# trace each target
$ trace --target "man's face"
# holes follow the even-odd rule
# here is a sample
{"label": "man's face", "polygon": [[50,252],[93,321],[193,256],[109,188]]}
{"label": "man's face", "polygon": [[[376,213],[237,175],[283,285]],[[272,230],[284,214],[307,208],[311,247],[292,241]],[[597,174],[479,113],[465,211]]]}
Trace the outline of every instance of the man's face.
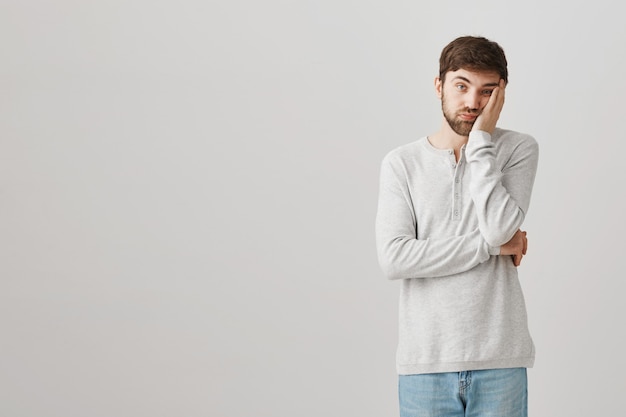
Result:
{"label": "man's face", "polygon": [[494,88],[497,87],[500,80],[500,75],[496,72],[478,72],[461,69],[460,70],[447,72],[444,83],[438,77],[435,81],[436,90],[442,102],[442,108],[444,117],[453,131],[459,135],[464,136],[468,136],[476,119],[488,102]]}

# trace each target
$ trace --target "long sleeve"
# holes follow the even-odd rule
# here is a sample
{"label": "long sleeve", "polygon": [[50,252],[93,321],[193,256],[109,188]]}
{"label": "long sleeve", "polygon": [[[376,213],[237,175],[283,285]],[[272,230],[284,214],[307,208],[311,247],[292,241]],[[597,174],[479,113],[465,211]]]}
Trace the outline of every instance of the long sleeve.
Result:
{"label": "long sleeve", "polygon": [[377,252],[380,266],[388,279],[427,278],[446,276],[466,271],[485,261],[492,255],[496,255],[500,249],[489,246],[477,228],[465,234],[447,237],[425,238],[418,236],[418,226],[408,178],[407,168],[401,159],[388,156],[383,159],[380,175],[380,185],[376,226]]}
{"label": "long sleeve", "polygon": [[[531,194],[538,163],[538,146],[536,141],[528,135],[514,135],[497,128],[493,135],[497,137],[497,144],[486,131],[471,131],[466,151],[466,155],[471,173],[470,193],[475,206],[480,232],[490,246],[498,247],[509,241],[522,224],[530,203]],[[507,160],[498,160],[498,154],[507,156]],[[497,148],[498,144],[502,149],[498,152]],[[507,148],[506,152],[501,150]]]}

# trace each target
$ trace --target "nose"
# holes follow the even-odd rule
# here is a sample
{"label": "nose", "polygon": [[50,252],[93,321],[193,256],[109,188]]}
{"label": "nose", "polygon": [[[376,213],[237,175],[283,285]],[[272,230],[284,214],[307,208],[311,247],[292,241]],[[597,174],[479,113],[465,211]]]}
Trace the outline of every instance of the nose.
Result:
{"label": "nose", "polygon": [[468,92],[465,97],[466,97],[466,105],[469,109],[473,109],[478,110],[480,107],[481,95],[477,92]]}

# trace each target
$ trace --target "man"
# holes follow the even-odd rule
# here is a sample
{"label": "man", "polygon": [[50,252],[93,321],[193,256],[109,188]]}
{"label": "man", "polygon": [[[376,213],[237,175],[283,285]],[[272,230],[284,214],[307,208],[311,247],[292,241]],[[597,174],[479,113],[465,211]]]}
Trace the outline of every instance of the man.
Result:
{"label": "man", "polygon": [[517,270],[527,249],[526,232],[520,230],[528,209],[538,161],[538,145],[531,136],[495,127],[503,106],[508,76],[506,56],[498,44],[482,37],[465,36],[455,39],[441,53],[439,74],[435,79],[435,91],[441,101],[443,116],[441,127],[436,133],[395,149],[384,157],[381,168],[379,201],[376,222],[377,251],[381,267],[389,279],[402,280],[399,313],[399,342],[397,352],[397,369],[399,376],[400,416],[405,417],[429,416],[516,417],[527,416],[527,368],[534,364],[534,345],[528,330],[526,310]]}

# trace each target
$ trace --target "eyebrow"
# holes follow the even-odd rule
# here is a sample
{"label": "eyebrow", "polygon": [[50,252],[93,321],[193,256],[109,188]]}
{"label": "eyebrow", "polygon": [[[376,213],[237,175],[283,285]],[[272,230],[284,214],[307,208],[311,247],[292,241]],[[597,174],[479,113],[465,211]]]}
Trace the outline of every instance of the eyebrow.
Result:
{"label": "eyebrow", "polygon": [[[461,76],[457,76],[455,77],[454,77],[453,81],[459,79],[468,83],[468,84],[472,84],[468,78]],[[482,87],[495,87],[499,86],[499,83],[495,82],[493,83],[488,83],[483,85]]]}

